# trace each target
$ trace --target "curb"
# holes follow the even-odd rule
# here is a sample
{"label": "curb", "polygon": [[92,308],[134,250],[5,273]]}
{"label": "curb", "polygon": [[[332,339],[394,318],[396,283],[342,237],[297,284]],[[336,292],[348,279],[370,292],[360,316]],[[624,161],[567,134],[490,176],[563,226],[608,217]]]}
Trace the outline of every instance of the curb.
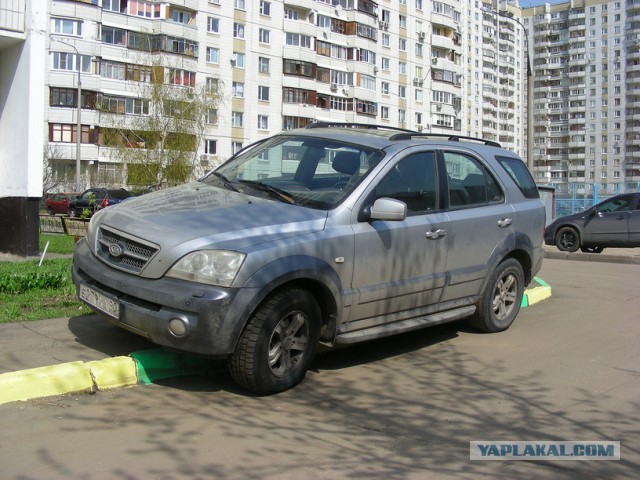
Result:
{"label": "curb", "polygon": [[[204,374],[209,370],[210,361],[204,358],[174,353],[159,349],[152,349],[132,353],[128,356],[121,356],[86,362],[79,361],[0,374],[0,405],[11,402],[31,400],[37,398],[84,392],[89,393],[152,383],[158,380],[188,375]],[[527,307],[551,297],[551,287],[536,276],[530,287],[524,293],[521,307]]]}
{"label": "curb", "polygon": [[552,293],[551,286],[538,277],[534,277],[534,279],[529,288],[525,290],[522,301],[521,308],[529,306],[547,299],[551,297]]}
{"label": "curb", "polygon": [[593,262],[603,262],[623,264],[631,264],[640,265],[640,254],[636,255],[624,255],[607,253],[605,254],[601,254],[577,252],[572,253],[560,251],[549,250],[545,250],[544,258],[555,259]]}
{"label": "curb", "polygon": [[209,361],[203,358],[184,355],[154,349],[132,353],[128,356],[113,357],[101,360],[86,362],[79,361],[0,374],[0,405],[11,402],[30,400],[36,398],[82,392],[91,393],[113,389],[152,383],[157,380],[187,375],[201,374],[207,372]]}

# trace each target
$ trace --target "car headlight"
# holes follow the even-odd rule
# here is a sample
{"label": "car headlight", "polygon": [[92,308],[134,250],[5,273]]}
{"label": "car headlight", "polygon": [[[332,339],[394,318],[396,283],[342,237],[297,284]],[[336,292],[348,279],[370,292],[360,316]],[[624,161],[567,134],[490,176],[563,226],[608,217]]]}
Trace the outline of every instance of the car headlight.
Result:
{"label": "car headlight", "polygon": [[247,254],[225,250],[204,250],[194,252],[187,255],[181,259],[168,271],[167,276],[202,283],[227,287],[231,285],[237,274]]}
{"label": "car headlight", "polygon": [[95,246],[95,236],[97,229],[97,225],[99,222],[99,218],[102,214],[104,210],[99,210],[90,218],[89,224],[87,228],[87,238],[93,250]]}

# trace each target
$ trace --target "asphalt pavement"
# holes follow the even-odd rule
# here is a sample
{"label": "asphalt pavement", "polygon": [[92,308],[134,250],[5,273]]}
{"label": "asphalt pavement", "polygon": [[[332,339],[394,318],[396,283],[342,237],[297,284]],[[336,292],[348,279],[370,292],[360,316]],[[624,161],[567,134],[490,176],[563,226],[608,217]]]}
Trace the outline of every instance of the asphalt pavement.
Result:
{"label": "asphalt pavement", "polygon": [[[122,330],[96,315],[85,315],[74,317],[36,321],[0,324],[0,404],[68,393],[89,392],[133,386],[142,383],[149,383],[159,379],[204,372],[219,365],[200,358],[172,353],[162,350],[144,338]],[[640,249],[607,249],[601,254],[560,252],[554,247],[545,247],[545,257],[575,261],[603,262],[640,264]],[[530,307],[551,297],[552,288],[540,278],[526,289],[523,307]],[[0,261],[24,259],[1,253]]]}

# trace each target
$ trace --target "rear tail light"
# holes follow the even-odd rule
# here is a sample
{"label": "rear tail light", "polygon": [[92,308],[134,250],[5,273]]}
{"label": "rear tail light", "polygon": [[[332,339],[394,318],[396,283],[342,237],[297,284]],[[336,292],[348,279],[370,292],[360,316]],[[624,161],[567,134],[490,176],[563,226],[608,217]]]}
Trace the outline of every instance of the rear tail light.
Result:
{"label": "rear tail light", "polygon": [[105,197],[102,202],[101,207],[104,208],[108,206],[108,201],[106,197]]}

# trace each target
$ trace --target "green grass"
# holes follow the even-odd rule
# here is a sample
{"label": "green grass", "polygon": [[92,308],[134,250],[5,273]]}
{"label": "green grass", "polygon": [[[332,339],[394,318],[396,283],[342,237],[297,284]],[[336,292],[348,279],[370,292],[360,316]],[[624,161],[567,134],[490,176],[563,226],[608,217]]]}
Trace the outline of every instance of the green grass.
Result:
{"label": "green grass", "polygon": [[39,251],[42,252],[48,240],[49,241],[49,245],[47,249],[47,253],[69,254],[73,253],[75,242],[74,237],[72,236],[57,234],[59,235],[51,234],[41,234],[40,236]]}
{"label": "green grass", "polygon": [[78,300],[75,293],[75,288],[71,280],[71,258],[44,260],[41,267],[38,267],[38,260],[34,260],[14,262],[0,262],[0,287],[15,284],[15,279],[26,280],[18,283],[22,286],[18,293],[7,293],[5,288],[0,291],[0,323],[6,323],[72,316],[91,313],[91,310]]}

